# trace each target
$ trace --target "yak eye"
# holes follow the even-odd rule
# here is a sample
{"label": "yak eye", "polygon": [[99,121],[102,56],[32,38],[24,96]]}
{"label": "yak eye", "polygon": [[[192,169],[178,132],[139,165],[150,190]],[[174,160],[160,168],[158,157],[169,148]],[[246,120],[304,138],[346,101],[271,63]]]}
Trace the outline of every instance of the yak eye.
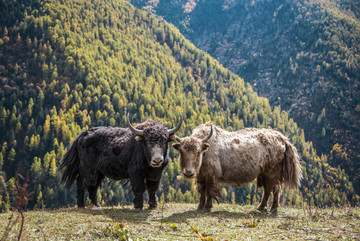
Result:
{"label": "yak eye", "polygon": [[200,155],[200,151],[199,150],[197,154]]}

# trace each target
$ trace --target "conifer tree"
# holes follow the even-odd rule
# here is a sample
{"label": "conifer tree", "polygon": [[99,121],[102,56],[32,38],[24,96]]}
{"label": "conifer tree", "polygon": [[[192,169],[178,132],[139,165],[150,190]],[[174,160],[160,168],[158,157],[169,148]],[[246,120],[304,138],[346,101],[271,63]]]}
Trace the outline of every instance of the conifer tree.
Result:
{"label": "conifer tree", "polygon": [[14,148],[11,148],[11,149],[8,154],[8,157],[7,157],[9,161],[14,161],[16,157],[16,152]]}
{"label": "conifer tree", "polygon": [[31,166],[31,171],[37,175],[40,175],[42,171],[41,159],[38,157],[34,157],[33,162]]}
{"label": "conifer tree", "polygon": [[235,192],[232,192],[231,195],[231,203],[234,204],[236,203],[235,194]]}
{"label": "conifer tree", "polygon": [[44,206],[43,197],[41,186],[41,184],[39,184],[36,192],[36,203],[34,207],[36,209],[42,209],[46,206]]}
{"label": "conifer tree", "polygon": [[222,197],[224,202],[228,201],[227,200],[227,191],[225,187],[224,186],[221,190],[221,197]]}
{"label": "conifer tree", "polygon": [[15,183],[15,179],[14,177],[9,179],[6,185],[8,194],[9,196],[9,201],[10,205],[15,205],[16,201],[15,196],[16,196]]}
{"label": "conifer tree", "polygon": [[0,172],[1,172],[4,162],[4,158],[2,153],[0,151]]}
{"label": "conifer tree", "polygon": [[185,202],[184,201],[184,197],[182,192],[180,188],[176,191],[175,201],[179,203]]}
{"label": "conifer tree", "polygon": [[49,170],[49,175],[53,177],[55,177],[57,172],[56,161],[55,157],[54,156],[51,160]]}

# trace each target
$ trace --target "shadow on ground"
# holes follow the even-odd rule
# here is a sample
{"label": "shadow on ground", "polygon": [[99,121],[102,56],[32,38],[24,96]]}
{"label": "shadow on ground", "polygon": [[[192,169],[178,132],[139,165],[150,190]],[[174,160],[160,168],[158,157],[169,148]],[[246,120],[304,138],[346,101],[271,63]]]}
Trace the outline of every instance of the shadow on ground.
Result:
{"label": "shadow on ground", "polygon": [[265,211],[252,210],[248,212],[237,212],[223,211],[225,210],[219,211],[215,211],[207,212],[194,210],[192,211],[188,211],[176,213],[164,218],[163,222],[182,222],[192,218],[200,217],[217,217],[227,219],[231,219],[252,218],[262,218],[260,219],[269,218],[274,218],[278,216],[275,214],[270,214]]}
{"label": "shadow on ground", "polygon": [[87,208],[78,208],[74,211],[78,212],[91,215],[100,215],[108,217],[114,222],[127,222],[140,223],[144,221],[151,215],[152,209],[145,209],[141,211],[134,210],[133,208],[118,208],[120,207],[112,208],[98,208],[91,207]]}
{"label": "shadow on ground", "polygon": [[183,211],[182,210],[178,212],[169,214],[169,209],[167,208],[163,211],[160,206],[156,210],[152,209],[146,208],[140,212],[129,207],[121,207],[117,206],[112,208],[97,208],[93,207],[79,208],[75,208],[74,211],[90,215],[99,215],[110,218],[114,222],[123,222],[142,223],[153,216],[157,215],[156,219],[160,218],[164,222],[171,222],[175,223],[186,222],[187,220],[199,217],[217,217],[227,219],[238,219],[247,218],[254,219],[252,218],[264,219],[275,218],[279,216],[276,214],[271,214],[265,211],[259,211],[255,209],[246,212],[236,211],[216,210],[209,212],[199,211],[195,210]]}

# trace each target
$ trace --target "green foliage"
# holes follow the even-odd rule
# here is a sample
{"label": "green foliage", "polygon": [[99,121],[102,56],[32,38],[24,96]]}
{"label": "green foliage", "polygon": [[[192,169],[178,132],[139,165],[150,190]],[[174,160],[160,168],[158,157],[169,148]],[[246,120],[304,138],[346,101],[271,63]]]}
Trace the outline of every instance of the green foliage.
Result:
{"label": "green foliage", "polygon": [[[185,124],[177,134],[181,136],[189,135],[196,126],[208,121],[232,131],[247,127],[274,128],[287,135],[298,148],[305,176],[302,189],[290,201],[285,195],[283,204],[299,205],[299,201],[331,186],[333,191],[325,192],[315,198],[314,203],[326,206],[343,203],[355,204],[358,200],[349,181],[339,183],[337,177],[341,174],[348,179],[343,170],[329,167],[326,157],[320,158],[310,142],[305,142],[304,133],[280,106],[271,107],[268,100],[257,95],[249,84],[244,84],[244,80],[230,72],[207,54],[199,50],[182,36],[175,27],[141,10],[135,8],[127,2],[111,0],[92,2],[81,0],[62,1],[48,0],[19,3],[5,0],[8,11],[1,10],[4,17],[0,19],[1,28],[7,25],[9,41],[0,46],[0,51],[9,68],[1,69],[0,74],[2,91],[0,91],[0,123],[2,170],[6,173],[10,202],[15,204],[11,181],[17,169],[22,174],[30,172],[30,188],[36,192],[36,197],[29,200],[29,208],[46,206],[52,208],[68,205],[75,200],[75,187],[67,191],[60,185],[61,175],[57,170],[66,149],[81,131],[93,126],[126,126],[126,114],[130,113],[134,122],[140,122],[149,119],[161,120],[168,128],[178,121],[180,111],[184,114]],[[198,202],[198,194],[193,182],[180,177],[179,165],[173,149],[169,147],[171,160],[164,174],[163,197],[166,202]],[[109,180],[105,180],[104,187],[100,192],[102,205],[128,204],[133,198],[130,188],[119,181],[109,186]],[[224,202],[253,203],[260,201],[261,195],[253,183],[241,189],[227,186],[223,188]],[[21,41],[16,41],[17,36],[21,36]]]}
{"label": "green foliage", "polygon": [[13,177],[10,179],[9,179],[6,185],[8,196],[9,194],[9,202],[11,205],[15,205],[15,198],[16,194],[15,185],[15,178]]}
{"label": "green foliage", "polygon": [[1,172],[0,173],[0,213],[2,212],[6,212],[9,210],[10,206],[10,199],[8,193],[7,186],[5,181],[5,177],[2,175],[5,173]]}
{"label": "green foliage", "polygon": [[42,191],[41,184],[39,184],[36,192],[36,203],[34,207],[34,209],[43,209],[45,206],[43,200],[43,195]]}
{"label": "green foliage", "polygon": [[[157,1],[137,0],[131,2],[135,5],[155,13],[172,23],[198,47],[206,51],[220,61],[225,67],[242,76],[244,80],[252,84],[259,95],[268,97],[271,105],[280,105],[283,109],[291,111],[291,116],[304,128],[307,139],[312,141],[318,153],[329,153],[335,143],[345,146],[349,151],[350,163],[336,162],[335,166],[339,165],[347,171],[360,193],[359,163],[360,149],[358,145],[360,141],[359,125],[360,121],[360,98],[360,20],[360,2],[352,0],[308,0],[304,1],[294,0],[276,1],[260,0],[256,1],[250,0],[239,1],[217,0],[193,1],[191,11],[186,11],[189,1]],[[249,110],[244,109],[244,126],[256,126],[256,115],[251,115]],[[209,82],[213,92],[216,88],[215,81],[217,76],[209,75]],[[224,98],[220,98],[219,103],[224,104]]]}
{"label": "green foliage", "polygon": [[115,223],[110,221],[110,223],[104,230],[104,235],[107,237],[118,240],[123,241],[131,241],[132,239],[130,234],[128,230],[125,227],[127,226],[123,223]]}

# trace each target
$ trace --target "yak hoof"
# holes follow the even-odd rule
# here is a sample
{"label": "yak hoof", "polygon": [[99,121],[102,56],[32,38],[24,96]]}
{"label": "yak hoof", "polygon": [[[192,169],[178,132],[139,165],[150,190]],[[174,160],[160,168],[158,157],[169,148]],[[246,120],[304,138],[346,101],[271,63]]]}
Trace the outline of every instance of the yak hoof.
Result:
{"label": "yak hoof", "polygon": [[267,209],[262,207],[258,207],[257,210],[263,212],[267,212]]}
{"label": "yak hoof", "polygon": [[271,209],[270,212],[270,214],[277,214],[277,209]]}
{"label": "yak hoof", "polygon": [[100,203],[98,202],[94,203],[91,204],[96,207],[100,207]]}
{"label": "yak hoof", "polygon": [[142,211],[143,209],[143,207],[135,207],[135,211]]}
{"label": "yak hoof", "polygon": [[149,207],[149,209],[156,209],[157,207],[157,205],[155,204],[150,204]]}
{"label": "yak hoof", "polygon": [[202,210],[204,211],[202,212],[208,213],[212,210],[210,208],[206,208]]}

